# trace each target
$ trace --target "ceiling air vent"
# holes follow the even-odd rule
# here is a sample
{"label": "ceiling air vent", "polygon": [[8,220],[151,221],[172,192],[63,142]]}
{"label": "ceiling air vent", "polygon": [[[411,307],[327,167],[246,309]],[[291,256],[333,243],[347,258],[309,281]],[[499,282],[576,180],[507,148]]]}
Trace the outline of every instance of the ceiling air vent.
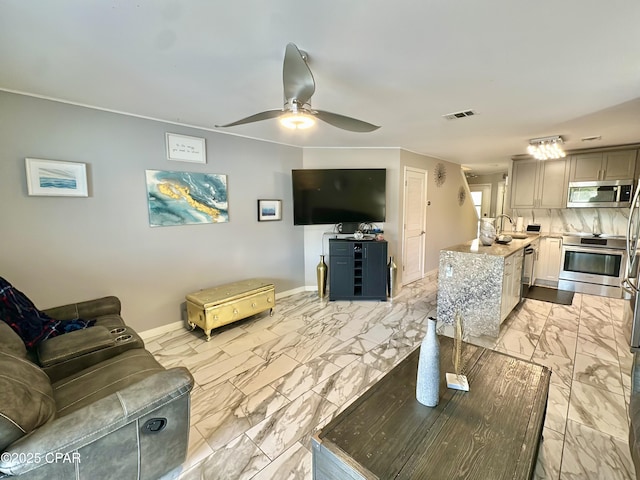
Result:
{"label": "ceiling air vent", "polygon": [[469,110],[465,110],[457,112],[455,112],[443,115],[444,118],[450,120],[458,119],[472,116],[476,115],[476,112],[470,109]]}

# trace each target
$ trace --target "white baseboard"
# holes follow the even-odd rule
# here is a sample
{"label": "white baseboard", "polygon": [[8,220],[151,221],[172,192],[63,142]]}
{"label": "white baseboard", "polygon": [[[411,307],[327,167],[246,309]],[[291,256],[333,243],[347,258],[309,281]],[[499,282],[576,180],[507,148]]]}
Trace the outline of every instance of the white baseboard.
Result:
{"label": "white baseboard", "polygon": [[146,341],[153,337],[179,330],[181,328],[185,328],[185,322],[182,321],[172,322],[172,323],[157,327],[147,330],[138,333],[141,338]]}
{"label": "white baseboard", "polygon": [[[185,321],[178,321],[168,324],[150,329],[139,333],[140,337],[144,340],[184,328],[187,328]],[[276,293],[276,300],[290,296],[298,293],[309,292],[317,292],[318,290],[316,285],[298,287],[284,292]],[[432,275],[437,274],[438,268],[425,273],[425,277]],[[402,288],[402,284],[398,286],[398,291]]]}
{"label": "white baseboard", "polygon": [[[153,337],[179,330],[182,328],[187,328],[185,321],[181,320],[147,330],[138,333],[143,340],[147,340]],[[295,294],[307,291],[316,290],[318,288],[306,287],[299,287],[294,289],[278,293],[275,294],[276,299],[284,298]]]}
{"label": "white baseboard", "polygon": [[[309,287],[302,286],[304,287],[299,287],[294,289],[279,293],[276,293],[276,299],[283,298],[290,296],[294,294],[301,293],[308,290]],[[317,288],[314,289],[317,290]]]}

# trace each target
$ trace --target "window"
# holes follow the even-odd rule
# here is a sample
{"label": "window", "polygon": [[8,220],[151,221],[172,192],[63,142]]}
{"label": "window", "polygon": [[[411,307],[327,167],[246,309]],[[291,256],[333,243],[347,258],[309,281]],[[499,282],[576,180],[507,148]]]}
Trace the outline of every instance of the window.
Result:
{"label": "window", "polygon": [[483,192],[481,191],[470,191],[473,202],[474,205],[477,212],[478,218],[481,218],[481,212],[482,202]]}

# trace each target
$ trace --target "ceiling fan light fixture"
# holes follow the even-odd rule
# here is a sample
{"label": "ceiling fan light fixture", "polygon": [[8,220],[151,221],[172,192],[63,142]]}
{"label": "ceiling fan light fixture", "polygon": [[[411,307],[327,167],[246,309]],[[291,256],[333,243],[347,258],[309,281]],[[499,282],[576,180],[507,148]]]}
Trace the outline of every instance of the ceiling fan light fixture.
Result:
{"label": "ceiling fan light fixture", "polygon": [[315,119],[310,115],[306,114],[302,112],[292,112],[284,115],[280,117],[280,123],[285,127],[291,129],[306,129],[312,127],[315,123]]}
{"label": "ceiling fan light fixture", "polygon": [[561,136],[557,135],[555,136],[545,137],[541,138],[531,139],[527,148],[528,153],[535,158],[539,160],[555,159],[567,157],[562,147],[563,141]]}

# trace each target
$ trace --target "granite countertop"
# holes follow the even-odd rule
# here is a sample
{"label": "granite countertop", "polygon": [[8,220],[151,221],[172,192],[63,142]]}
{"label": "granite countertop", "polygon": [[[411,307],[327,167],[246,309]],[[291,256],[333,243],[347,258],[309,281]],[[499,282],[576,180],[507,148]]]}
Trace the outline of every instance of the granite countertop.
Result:
{"label": "granite countertop", "polygon": [[[483,246],[479,240],[475,239],[467,242],[442,249],[442,250],[463,253],[468,253],[483,254],[502,257],[506,257],[528,246],[536,240],[540,238],[540,234],[531,234],[525,239],[518,239],[514,238],[509,244],[503,244],[495,243],[490,246]],[[504,232],[503,235],[508,235],[510,232]]]}

